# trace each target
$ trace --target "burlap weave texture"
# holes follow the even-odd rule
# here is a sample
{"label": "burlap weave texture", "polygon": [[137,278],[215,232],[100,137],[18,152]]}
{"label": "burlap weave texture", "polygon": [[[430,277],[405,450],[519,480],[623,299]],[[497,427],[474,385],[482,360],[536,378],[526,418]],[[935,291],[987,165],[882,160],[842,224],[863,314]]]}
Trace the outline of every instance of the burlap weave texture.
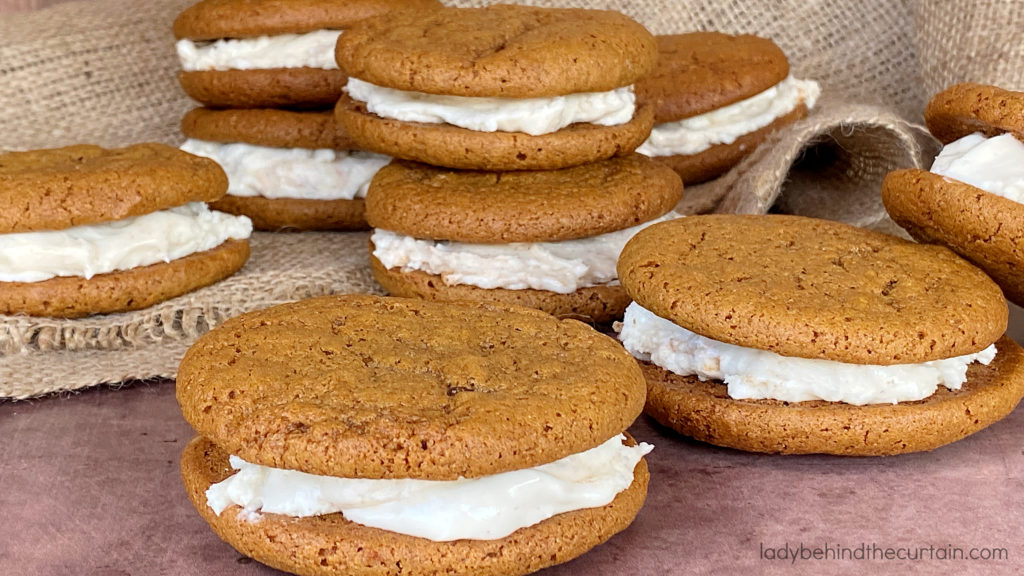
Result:
{"label": "burlap weave texture", "polygon": [[[893,231],[877,196],[881,179],[890,169],[926,166],[938,147],[917,124],[929,95],[951,83],[969,79],[1020,89],[1024,86],[1024,46],[1017,37],[1024,23],[1024,0],[995,3],[914,0],[873,2],[850,0],[728,0],[533,0],[529,4],[617,9],[632,15],[657,34],[712,29],[735,33],[752,33],[773,38],[788,54],[794,75],[818,80],[825,90],[821,103],[807,119],[778,134],[724,178],[692,189],[682,204],[690,209],[759,213],[773,209],[832,218]],[[141,141],[182,142],[177,122],[193,104],[179,88],[170,21],[193,0],[97,0],[73,2],[38,12],[0,17],[0,149],[29,149],[87,142],[116,147]],[[260,235],[254,240],[253,260],[236,278],[145,311],[72,321],[0,318],[0,396],[24,397],[127,379],[171,376],[187,344],[209,327],[245,310],[322,293],[376,290],[366,266],[365,234]],[[478,0],[454,0],[446,3],[463,6],[486,4]]]}

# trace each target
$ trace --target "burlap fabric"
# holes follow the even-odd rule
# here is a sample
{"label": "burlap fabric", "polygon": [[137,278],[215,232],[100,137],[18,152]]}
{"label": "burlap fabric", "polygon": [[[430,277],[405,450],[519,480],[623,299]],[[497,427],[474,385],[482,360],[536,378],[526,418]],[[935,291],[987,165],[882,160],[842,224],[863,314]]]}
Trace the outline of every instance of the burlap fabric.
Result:
{"label": "burlap fabric", "polygon": [[[885,2],[784,0],[753,2],[721,2],[714,0],[537,0],[528,4],[620,9],[659,33],[712,29],[772,37],[787,53],[795,76],[819,80],[825,90],[823,100],[809,118],[780,133],[722,179],[691,189],[682,206],[689,211],[765,212],[770,209],[822,216],[893,231],[877,197],[881,178],[890,169],[927,165],[938,146],[917,124],[929,95],[951,83],[969,79],[1020,89],[1024,83],[1023,45],[1016,36],[1024,23],[1024,0],[981,4],[969,0]],[[0,149],[26,149],[89,142],[113,147],[148,140],[179,144],[178,120],[192,105],[178,87],[170,22],[191,0],[98,0],[70,3],[34,13],[3,16],[0,25]],[[258,235],[253,240],[253,260],[237,277],[146,311],[72,321],[42,321],[0,317],[0,395],[19,398],[129,379],[172,376],[185,349],[195,337],[232,315],[248,310],[323,293],[375,290],[366,265],[365,234]],[[457,0],[447,3],[469,6],[488,2]]]}

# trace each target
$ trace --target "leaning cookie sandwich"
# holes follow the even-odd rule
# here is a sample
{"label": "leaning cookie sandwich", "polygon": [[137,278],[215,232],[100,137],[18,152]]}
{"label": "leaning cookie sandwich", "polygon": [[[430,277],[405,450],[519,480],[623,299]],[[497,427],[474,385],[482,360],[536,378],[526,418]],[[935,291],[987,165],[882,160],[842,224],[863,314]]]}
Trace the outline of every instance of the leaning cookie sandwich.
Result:
{"label": "leaning cookie sandwich", "polygon": [[639,233],[624,249],[618,265],[621,284],[635,301],[626,312],[619,338],[641,362],[649,385],[646,412],[665,425],[704,442],[756,452],[882,455],[933,449],[967,436],[1008,415],[1024,394],[1024,351],[1004,334],[1008,308],[997,286],[985,274],[943,247],[927,246],[839,223],[791,216],[714,215],[685,218],[653,226]]}
{"label": "leaning cookie sandwich", "polygon": [[1024,306],[1024,93],[980,84],[966,83],[953,86],[936,95],[925,110],[927,128],[945,145],[928,171],[912,169],[891,172],[883,182],[882,199],[892,219],[920,241],[946,245],[984,270],[1000,285],[1009,300]]}
{"label": "leaning cookie sandwich", "polygon": [[241,552],[274,567],[299,574],[523,574],[575,558],[628,526],[644,501],[648,474],[642,457],[651,448],[621,435],[643,408],[644,382],[636,363],[616,342],[580,323],[523,308],[477,304],[451,305],[353,294],[313,299],[238,316],[204,336],[187,353],[178,372],[177,397],[186,419],[200,434],[183,451],[182,473],[191,502],[219,536]]}

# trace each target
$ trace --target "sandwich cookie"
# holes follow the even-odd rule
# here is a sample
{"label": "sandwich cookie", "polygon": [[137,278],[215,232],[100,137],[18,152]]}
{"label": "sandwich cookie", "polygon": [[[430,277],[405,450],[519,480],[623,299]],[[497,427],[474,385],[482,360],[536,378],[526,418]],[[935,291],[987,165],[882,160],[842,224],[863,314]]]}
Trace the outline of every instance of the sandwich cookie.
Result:
{"label": "sandwich cookie", "polygon": [[958,84],[935,96],[926,108],[925,118],[928,128],[945,146],[929,170],[901,170],[890,173],[883,182],[882,199],[892,219],[920,241],[946,245],[984,270],[1001,286],[1007,298],[1019,305],[1024,305],[1024,158],[1024,93],[978,84]]}
{"label": "sandwich cookie", "polygon": [[347,78],[338,69],[333,57],[334,45],[342,31],[361,19],[398,10],[417,10],[439,6],[435,0],[203,0],[182,12],[175,20],[173,30],[178,41],[176,47],[183,70],[179,75],[180,84],[188,95],[208,106],[227,107],[321,107],[334,105]]}
{"label": "sandwich cookie", "polygon": [[229,181],[228,194],[212,205],[214,209],[250,217],[258,230],[357,230],[366,228],[363,199],[374,173],[390,161],[390,157],[352,149],[352,144],[335,122],[330,112],[302,112],[273,109],[241,109],[219,110],[200,108],[189,112],[182,121],[182,131],[189,139],[182,145],[181,150],[213,159],[226,171]]}
{"label": "sandwich cookie", "polygon": [[73,318],[95,314],[138,310],[221,280],[241,268],[249,256],[250,220],[209,210],[206,204],[223,197],[228,183],[223,171],[213,162],[161,144],[149,143],[111,150],[89,145],[0,154],[0,313]]}
{"label": "sandwich cookie", "polygon": [[654,39],[640,24],[617,12],[494,5],[482,8],[446,8],[426,14],[397,14],[363,21],[339,39],[336,54],[340,67],[350,78],[336,110],[338,120],[360,147],[396,157],[445,167],[499,171],[558,169],[629,153],[646,139],[654,119],[650,107],[636,106],[633,84],[653,69],[658,54]]}
{"label": "sandwich cookie", "polygon": [[399,160],[379,171],[367,194],[367,220],[375,229],[371,237],[371,267],[378,282],[392,295],[438,300],[484,300],[535,307],[560,317],[571,316],[593,322],[606,322],[619,318],[629,301],[616,279],[616,261],[623,246],[637,231],[655,222],[675,217],[671,211],[682,196],[682,184],[674,171],[641,155],[634,154],[561,170],[504,172],[455,171]]}
{"label": "sandwich cookie", "polygon": [[628,526],[644,502],[648,477],[644,456],[652,447],[636,443],[621,433],[641,412],[645,390],[642,375],[634,360],[614,341],[583,324],[524,308],[467,303],[457,305],[347,294],[313,299],[243,315],[206,334],[188,351],[178,371],[177,396],[186,420],[201,434],[186,447],[180,468],[192,504],[220,537],[242,553],[276,568],[303,575],[454,574],[523,575],[577,557]]}
{"label": "sandwich cookie", "polygon": [[1009,311],[998,287],[981,271],[943,247],[923,245],[835,222],[791,216],[693,216],[652,226],[636,235],[624,249],[618,265],[622,285],[635,301],[627,310],[619,332],[622,344],[642,362],[648,384],[647,412],[662,424],[701,441],[754,452],[883,455],[933,449],[972,434],[1009,414],[1024,394],[1024,351],[1004,333]]}
{"label": "sandwich cookie", "polygon": [[637,150],[673,167],[688,186],[718,177],[755,149],[771,132],[805,117],[817,100],[821,90],[815,81],[793,79],[785,54],[771,40],[750,35],[735,36],[717,32],[695,32],[686,34],[658,36],[659,60],[655,71],[637,84],[637,98],[654,107],[655,125],[650,136]]}

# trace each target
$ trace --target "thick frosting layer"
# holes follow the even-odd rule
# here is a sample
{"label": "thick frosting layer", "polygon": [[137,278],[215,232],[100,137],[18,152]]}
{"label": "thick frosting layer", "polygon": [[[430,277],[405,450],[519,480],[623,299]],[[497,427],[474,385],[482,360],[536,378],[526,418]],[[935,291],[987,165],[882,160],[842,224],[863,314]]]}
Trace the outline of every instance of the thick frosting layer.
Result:
{"label": "thick frosting layer", "polygon": [[961,181],[986,191],[1019,203],[1024,202],[1024,144],[1011,134],[1002,134],[988,139],[982,133],[975,133],[963,137],[946,145],[934,161],[931,168],[931,172]]}
{"label": "thick frosting layer", "polygon": [[235,456],[229,458],[238,473],[212,486],[206,492],[208,505],[218,514],[233,504],[242,507],[247,514],[259,512],[305,517],[340,512],[349,520],[363,525],[437,541],[464,539],[488,540],[497,539],[561,513],[606,505],[632,484],[635,465],[654,448],[644,442],[632,447],[623,445],[624,435],[617,435],[598,447],[540,466],[478,478],[441,481],[406,479],[356,479],[320,476],[250,464]]}
{"label": "thick frosting layer", "polygon": [[939,384],[956,391],[965,382],[968,365],[976,361],[987,365],[996,355],[994,344],[977,353],[924,363],[883,366],[850,364],[825,360],[788,357],[771,352],[724,343],[701,336],[658,316],[634,302],[626,309],[619,336],[625,348],[637,358],[650,362],[681,376],[697,375],[701,380],[722,380],[727,384],[729,396],[736,399],[772,399],[791,402],[822,400],[857,405],[894,403],[921,400],[935,393]]}
{"label": "thick frosting layer", "polygon": [[324,69],[339,69],[333,53],[341,30],[319,30],[303,34],[289,34],[238,39],[222,39],[211,42],[197,42],[187,39],[178,40],[176,47],[183,71],[222,70],[244,70],[305,67]]}
{"label": "thick frosting layer", "polygon": [[592,237],[556,242],[493,244],[477,244],[419,239],[376,228],[371,238],[375,248],[373,254],[387,269],[400,268],[406,272],[419,270],[434,275],[440,275],[447,285],[467,284],[482,288],[533,289],[568,294],[580,288],[611,283],[617,280],[616,262],[623,248],[633,235],[654,223],[678,217],[674,212],[630,228]]}
{"label": "thick frosting layer", "polygon": [[632,119],[635,109],[635,97],[632,85],[607,92],[579,93],[549,98],[528,98],[524,99],[472,97],[427,94],[383,87],[350,77],[345,89],[353,99],[364,102],[368,111],[381,117],[404,121],[428,123],[445,123],[480,132],[523,132],[535,136],[554,132],[575,123],[590,123],[606,126],[625,124]]}
{"label": "thick frosting layer", "polygon": [[184,151],[214,160],[226,171],[229,181],[228,194],[235,196],[275,198],[292,198],[326,200],[364,198],[370,182],[378,170],[390,162],[390,157],[363,151],[337,151],[328,149],[276,148],[258,146],[242,143],[219,143],[190,139],[180,147]]}
{"label": "thick frosting layer", "polygon": [[0,282],[37,282],[60,276],[78,276],[89,278],[96,275],[166,262],[215,248],[227,240],[248,238],[253,230],[249,218],[209,210],[206,204],[196,202],[173,208],[109,223],[74,227],[66,230],[31,232],[0,235]]}
{"label": "thick frosting layer", "polygon": [[820,94],[820,87],[816,82],[809,80],[798,80],[790,76],[778,84],[752,97],[706,113],[677,121],[656,125],[647,141],[636,150],[650,157],[697,154],[719,144],[731,144],[739,137],[767,126],[780,117],[789,113],[803,101],[809,110],[814,107]]}

